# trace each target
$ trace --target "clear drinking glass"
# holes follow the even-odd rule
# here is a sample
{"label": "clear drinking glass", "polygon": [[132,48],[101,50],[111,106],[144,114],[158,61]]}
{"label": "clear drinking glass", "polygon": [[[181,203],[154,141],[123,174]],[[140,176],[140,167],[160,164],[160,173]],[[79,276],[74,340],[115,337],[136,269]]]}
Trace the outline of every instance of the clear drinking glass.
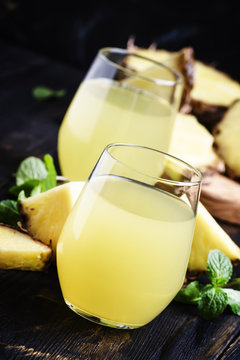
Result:
{"label": "clear drinking glass", "polygon": [[195,223],[196,211],[200,191],[201,173],[186,163],[165,153],[142,146],[126,144],[112,144],[105,148],[66,222],[57,245],[57,266],[61,288],[66,304],[79,315],[98,323],[112,327],[132,329],[145,325],[157,316],[172,300],[183,284],[189,258]]}
{"label": "clear drinking glass", "polygon": [[[64,176],[72,180],[87,180],[87,179],[103,148],[109,143],[118,142],[132,143],[152,147],[167,152],[170,141],[176,113],[181,99],[183,83],[181,75],[162,64],[127,51],[122,49],[112,48],[103,48],[97,55],[84,80],[77,91],[67,111],[59,132],[58,141],[58,151],[61,170]],[[133,70],[135,68],[142,69],[138,72]]]}

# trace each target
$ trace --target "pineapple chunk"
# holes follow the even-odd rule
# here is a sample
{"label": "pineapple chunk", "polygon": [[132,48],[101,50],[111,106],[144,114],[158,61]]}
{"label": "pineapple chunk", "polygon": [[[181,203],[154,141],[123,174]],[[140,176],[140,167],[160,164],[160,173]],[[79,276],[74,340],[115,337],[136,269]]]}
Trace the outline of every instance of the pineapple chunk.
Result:
{"label": "pineapple chunk", "polygon": [[199,61],[195,61],[194,70],[194,85],[191,94],[192,99],[206,103],[212,105],[219,105],[227,107],[235,100],[240,97],[240,84],[232,79],[224,73],[214,68]]}
{"label": "pineapple chunk", "polygon": [[[46,244],[51,244],[55,255],[57,242],[66,219],[72,208],[83,187],[86,182],[69,182],[69,183],[59,186],[48,191],[34,196],[21,201],[21,213],[28,232],[35,238],[40,240]],[[196,221],[196,225],[191,253],[188,267],[190,271],[201,271],[206,270],[206,260],[210,249],[218,249],[222,251],[232,260],[240,259],[240,249],[217,223],[204,207],[200,203]]]}
{"label": "pineapple chunk", "polygon": [[215,144],[217,147],[217,151],[226,163],[228,172],[231,177],[240,177],[240,141],[240,100],[234,102],[230,108],[228,109],[223,118],[217,125],[213,131],[215,140]]}
{"label": "pineapple chunk", "polygon": [[224,162],[218,157],[213,149],[214,138],[203,125],[201,125],[193,115],[189,115],[178,113],[176,118],[170,147],[169,152],[173,155],[182,159],[188,163],[202,171],[204,171],[209,168],[218,170],[219,171],[224,171]]}
{"label": "pineapple chunk", "polygon": [[[133,52],[141,56],[152,59],[153,60],[159,62],[163,62],[167,60],[172,56],[174,56],[178,54],[175,52],[170,52],[166,50],[160,49],[162,50],[157,50],[153,48],[140,48],[131,43],[127,48],[130,52]],[[128,62],[129,67],[139,72],[146,70],[146,62],[141,61],[141,59],[134,58],[130,58],[129,57]]]}
{"label": "pineapple chunk", "polygon": [[[176,70],[182,74],[185,82],[183,100],[181,108],[181,112],[188,113],[192,111],[193,114],[197,116],[198,120],[211,130],[216,123],[221,119],[226,110],[231,104],[235,100],[240,98],[240,83],[232,79],[227,74],[197,60],[194,60],[193,52],[193,48],[185,48],[177,52],[171,52],[161,49],[150,48],[146,49],[139,48],[130,42],[128,46],[128,50],[135,52],[140,55],[151,58],[156,61],[162,62]],[[130,66],[134,69],[140,71],[144,70],[143,65],[142,67],[143,62],[134,60]]]}
{"label": "pineapple chunk", "polygon": [[0,224],[0,269],[15,269],[36,271],[43,270],[49,265],[51,258],[52,251],[50,247],[32,238],[28,234],[20,232],[5,225]]}
{"label": "pineapple chunk", "polygon": [[86,182],[69,182],[39,194],[25,199],[20,202],[20,210],[23,224],[26,228],[29,234],[34,238],[41,241],[46,244],[51,246],[55,255],[57,242],[64,224],[67,218],[85,183]]}
{"label": "pineapple chunk", "polygon": [[203,205],[199,203],[197,215],[196,220],[196,224],[190,257],[188,267],[189,272],[198,271],[206,271],[206,264],[209,251],[213,249],[217,249],[220,250],[233,261],[240,260],[240,249],[232,240],[229,236],[218,224]]}
{"label": "pineapple chunk", "polygon": [[[155,61],[162,63],[175,70],[183,76],[184,82],[183,93],[181,105],[181,112],[187,113],[191,111],[190,102],[190,93],[193,86],[194,76],[194,53],[191,47],[181,49],[180,51],[175,52],[171,52],[166,50],[149,48],[148,49],[140,48],[136,46],[131,42],[130,42],[127,49],[132,52],[144,57],[149,58]],[[128,57],[127,60],[127,65],[134,70],[143,73],[147,76],[154,76],[154,74],[148,73],[146,67],[146,62],[142,61],[141,58],[134,57]],[[164,78],[164,72],[161,76]]]}
{"label": "pineapple chunk", "polygon": [[240,84],[224,73],[212,67],[202,63],[199,61],[195,61],[194,70],[194,85],[190,95],[191,97],[192,112],[197,116],[198,120],[211,130],[215,124],[219,122],[230,104],[240,97]]}

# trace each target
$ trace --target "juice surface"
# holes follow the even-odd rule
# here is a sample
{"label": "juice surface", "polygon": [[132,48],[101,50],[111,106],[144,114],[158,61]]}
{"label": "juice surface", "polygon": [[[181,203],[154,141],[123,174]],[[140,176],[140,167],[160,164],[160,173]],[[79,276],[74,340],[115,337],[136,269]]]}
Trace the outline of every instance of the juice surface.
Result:
{"label": "juice surface", "polygon": [[125,179],[112,176],[92,177],[83,191],[65,225],[57,246],[57,263],[60,282],[64,298],[75,307],[94,316],[135,327],[146,324],[159,314],[170,302],[181,287],[183,283],[189,257],[195,222],[193,211],[186,203],[179,199],[162,191]]}
{"label": "juice surface", "polygon": [[59,132],[58,143],[58,152],[60,165],[63,175],[72,180],[87,180],[98,159],[106,145],[115,142],[122,142],[148,146],[164,151],[168,150],[175,117],[175,110],[165,101],[147,91],[137,90],[132,86],[122,83],[118,83],[108,79],[99,78],[84,81],[78,90],[65,116]]}

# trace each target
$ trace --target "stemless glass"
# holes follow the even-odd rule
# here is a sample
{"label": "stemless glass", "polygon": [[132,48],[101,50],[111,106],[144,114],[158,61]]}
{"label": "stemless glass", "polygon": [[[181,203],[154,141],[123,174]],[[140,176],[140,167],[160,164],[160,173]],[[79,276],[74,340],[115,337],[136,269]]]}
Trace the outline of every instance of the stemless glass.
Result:
{"label": "stemless glass", "polygon": [[[127,51],[122,49],[112,48],[105,48],[99,51],[83,82],[77,91],[74,98],[67,111],[59,132],[58,141],[58,154],[62,174],[70,180],[87,180],[87,179],[103,148],[109,143],[118,142],[132,143],[152,147],[167,152],[170,141],[176,113],[181,99],[183,83],[181,75],[162,64]],[[143,69],[139,72],[132,70],[137,62],[137,68]]]}
{"label": "stemless glass", "polygon": [[196,211],[200,191],[201,173],[186,163],[165,153],[150,148],[128,144],[111,144],[105,148],[66,222],[57,245],[57,268],[63,296],[67,305],[78,314],[92,321],[112,327],[132,329],[145,325],[157,316],[172,300],[183,284],[189,258],[195,223]]}

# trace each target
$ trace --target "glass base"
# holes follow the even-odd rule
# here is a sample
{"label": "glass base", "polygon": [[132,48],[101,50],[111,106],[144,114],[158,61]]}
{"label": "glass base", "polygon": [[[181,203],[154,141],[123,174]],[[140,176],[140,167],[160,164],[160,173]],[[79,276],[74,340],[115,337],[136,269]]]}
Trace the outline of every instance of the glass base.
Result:
{"label": "glass base", "polygon": [[142,326],[144,325],[129,325],[121,324],[117,322],[103,318],[98,317],[83,310],[70,303],[70,302],[65,299],[64,298],[65,302],[69,308],[82,317],[95,323],[109,327],[115,328],[118,329],[125,329],[129,330],[130,329],[134,329]]}

